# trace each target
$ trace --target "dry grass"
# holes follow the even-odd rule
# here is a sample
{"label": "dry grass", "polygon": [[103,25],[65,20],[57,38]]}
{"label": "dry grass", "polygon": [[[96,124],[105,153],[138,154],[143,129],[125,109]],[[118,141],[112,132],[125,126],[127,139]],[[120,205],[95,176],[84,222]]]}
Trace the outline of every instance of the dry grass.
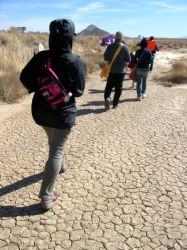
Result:
{"label": "dry grass", "polygon": [[[45,49],[48,49],[48,33],[43,33],[35,32],[21,33],[13,29],[8,32],[0,32],[0,101],[15,101],[25,94],[25,90],[19,81],[19,76],[22,69],[31,58],[38,49],[38,45],[40,42],[44,45]],[[86,36],[79,37],[79,36],[75,38],[73,49],[73,53],[74,52],[78,54],[85,59],[87,66],[87,72],[90,73],[100,69],[104,65],[103,54],[106,48],[101,46],[100,47],[101,37],[95,36]],[[177,47],[183,47],[187,46],[187,40],[160,39],[159,44],[166,44]],[[134,45],[136,41],[130,38],[126,38],[126,42],[128,45],[130,47]]]}
{"label": "dry grass", "polygon": [[19,80],[19,73],[15,73],[6,73],[1,75],[0,80],[0,100],[6,102],[11,103],[16,101],[20,99],[19,98],[23,97],[27,92],[25,88],[23,88],[23,87]]}
{"label": "dry grass", "polygon": [[80,54],[85,61],[86,61],[88,73],[91,73],[99,69],[103,62],[103,55],[104,49],[101,45],[100,47],[101,38],[97,36],[89,36],[85,37],[81,36],[83,37],[76,37],[73,49],[75,53]]}
{"label": "dry grass", "polygon": [[187,59],[182,59],[184,60],[178,60],[173,63],[171,69],[167,72],[163,75],[165,76],[157,77],[157,79],[155,79],[163,83],[163,85],[168,86],[172,86],[178,84],[182,84],[187,83]]}
{"label": "dry grass", "polygon": [[15,101],[25,94],[26,92],[24,88],[21,84],[19,80],[19,75],[21,70],[28,61],[29,61],[33,54],[33,48],[24,43],[23,41],[20,33],[14,33],[16,32],[11,33],[7,32],[1,32],[0,35],[1,46],[0,47],[0,70],[1,68],[0,75],[0,100],[5,101]]}
{"label": "dry grass", "polygon": [[166,48],[177,49],[182,48],[186,48],[187,46],[187,39],[183,39],[167,38],[158,38],[157,40],[158,44],[166,46]]}

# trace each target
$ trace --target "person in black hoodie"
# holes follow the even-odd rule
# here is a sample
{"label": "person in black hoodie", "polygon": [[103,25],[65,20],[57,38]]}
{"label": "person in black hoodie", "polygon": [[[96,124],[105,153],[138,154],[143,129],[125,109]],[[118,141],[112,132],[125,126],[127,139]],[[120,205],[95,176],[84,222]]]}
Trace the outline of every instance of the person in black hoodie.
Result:
{"label": "person in black hoodie", "polygon": [[[73,39],[75,34],[75,27],[73,22],[68,19],[58,19],[51,22],[49,28],[50,32],[49,37],[49,50],[44,50],[33,56],[33,57],[23,69],[20,76],[20,80],[30,93],[34,92],[32,103],[32,115],[35,123],[43,127],[48,137],[49,147],[49,155],[45,167],[43,179],[39,195],[41,199],[41,205],[42,209],[50,209],[59,196],[60,195],[53,191],[55,182],[59,173],[64,171],[64,162],[65,158],[64,151],[64,147],[72,128],[75,123],[77,110],[76,107],[75,97],[79,97],[83,94],[85,86],[86,66],[82,59],[77,55],[72,52]],[[53,109],[46,100],[39,90],[37,80],[41,73],[42,66],[45,59],[50,57],[51,67],[62,82],[67,93],[71,93],[71,95],[68,102],[62,103],[61,107],[57,109]]]}

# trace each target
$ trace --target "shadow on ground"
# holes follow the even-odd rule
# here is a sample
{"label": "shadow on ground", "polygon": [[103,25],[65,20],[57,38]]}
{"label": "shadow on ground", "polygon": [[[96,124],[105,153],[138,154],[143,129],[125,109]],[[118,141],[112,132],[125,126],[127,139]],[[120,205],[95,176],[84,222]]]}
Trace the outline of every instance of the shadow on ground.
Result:
{"label": "shadow on ground", "polygon": [[[103,90],[97,89],[90,89],[87,91],[91,94],[98,94],[103,93],[104,94],[105,85],[104,87],[103,85]],[[125,87],[121,89],[124,91],[134,90],[136,89],[132,89],[129,87],[130,88],[125,88]],[[111,91],[114,92],[114,89]]]}
{"label": "shadow on ground", "polygon": [[[103,108],[99,109],[81,109],[77,111],[77,116],[80,116],[92,114],[99,114],[105,112],[105,109]],[[84,106],[95,106],[93,105],[85,104]]]}
{"label": "shadow on ground", "polygon": [[11,217],[24,216],[28,216],[42,214],[46,212],[46,211],[41,209],[39,202],[38,204],[35,204],[27,206],[21,207],[17,207],[12,205],[2,206],[0,208],[0,218],[5,217]]}
{"label": "shadow on ground", "polygon": [[91,101],[81,105],[81,106],[85,107],[90,106],[103,106],[104,108],[104,100],[100,100],[102,101]]}
{"label": "shadow on ground", "polygon": [[120,100],[119,103],[128,102],[137,102],[137,98],[127,98],[129,99]]}
{"label": "shadow on ground", "polygon": [[[31,205],[22,207],[18,207],[11,205],[0,206],[0,217],[13,217],[31,215],[35,215],[40,214],[46,212],[42,210],[41,209],[40,204],[35,204]],[[0,189],[0,197],[12,192],[14,192],[17,190],[32,184],[37,182],[42,179],[43,175],[43,172],[36,174],[25,178],[21,180],[7,186]]]}
{"label": "shadow on ground", "polygon": [[43,175],[43,172],[36,174],[25,178],[9,185],[5,187],[1,188],[0,189],[0,197],[12,192],[13,192],[17,190],[32,184],[37,182],[42,179]]}
{"label": "shadow on ground", "polygon": [[[89,102],[88,102],[84,104],[80,105],[83,107],[96,106],[103,106],[104,108],[104,101],[91,101]],[[91,113],[100,113],[106,111],[103,109],[95,109],[97,110],[91,109],[83,109],[78,111],[79,114],[79,111],[82,111],[83,114],[85,112],[86,115],[88,113],[86,112]],[[125,98],[127,99],[119,100],[119,105],[120,103],[129,102],[133,102],[137,101],[137,98]],[[111,104],[112,102],[113,98],[112,100],[111,98]]]}

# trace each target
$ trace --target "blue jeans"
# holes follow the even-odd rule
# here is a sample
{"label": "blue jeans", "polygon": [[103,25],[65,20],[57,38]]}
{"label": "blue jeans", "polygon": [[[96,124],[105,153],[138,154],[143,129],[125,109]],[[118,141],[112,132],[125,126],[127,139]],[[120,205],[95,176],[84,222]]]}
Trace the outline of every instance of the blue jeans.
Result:
{"label": "blue jeans", "polygon": [[137,97],[141,97],[141,95],[146,93],[147,81],[148,74],[149,70],[147,69],[141,68],[137,68],[136,74],[137,82]]}
{"label": "blue jeans", "polygon": [[40,198],[44,200],[48,200],[52,198],[54,185],[58,175],[64,162],[64,147],[69,135],[71,131],[71,129],[58,129],[46,127],[43,127],[48,137],[49,150],[49,154],[48,159],[45,166],[44,174],[40,191],[39,196]]}

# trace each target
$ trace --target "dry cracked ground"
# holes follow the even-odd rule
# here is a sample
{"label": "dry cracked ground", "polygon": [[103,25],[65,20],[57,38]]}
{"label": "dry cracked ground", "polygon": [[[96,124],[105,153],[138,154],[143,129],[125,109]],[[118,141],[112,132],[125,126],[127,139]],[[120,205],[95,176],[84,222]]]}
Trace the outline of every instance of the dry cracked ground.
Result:
{"label": "dry cracked ground", "polygon": [[148,250],[187,249],[187,177],[186,173],[187,161],[187,90],[185,86],[181,88],[166,88],[152,80],[153,76],[167,69],[173,59],[185,55],[179,52],[160,51],[157,55],[154,72],[149,75],[148,97],[140,102],[135,101],[136,94],[134,90],[129,90],[130,81],[125,80],[119,108],[105,112],[103,105],[103,90],[106,82],[99,78],[98,72],[89,76],[84,96],[77,100],[78,110],[77,122],[66,148],[67,160],[67,170],[63,175],[59,175],[56,185],[56,189],[61,195],[59,202],[49,211],[43,214],[40,209],[38,195],[42,177],[43,167],[47,157],[48,149],[47,140],[44,133],[40,127],[34,124],[30,112],[30,97],[21,103],[12,105],[1,105],[0,148],[0,205],[0,250],[11,250],[24,249],[28,250],[43,249],[100,250],[98,249],[117,250],[141,249]]}

